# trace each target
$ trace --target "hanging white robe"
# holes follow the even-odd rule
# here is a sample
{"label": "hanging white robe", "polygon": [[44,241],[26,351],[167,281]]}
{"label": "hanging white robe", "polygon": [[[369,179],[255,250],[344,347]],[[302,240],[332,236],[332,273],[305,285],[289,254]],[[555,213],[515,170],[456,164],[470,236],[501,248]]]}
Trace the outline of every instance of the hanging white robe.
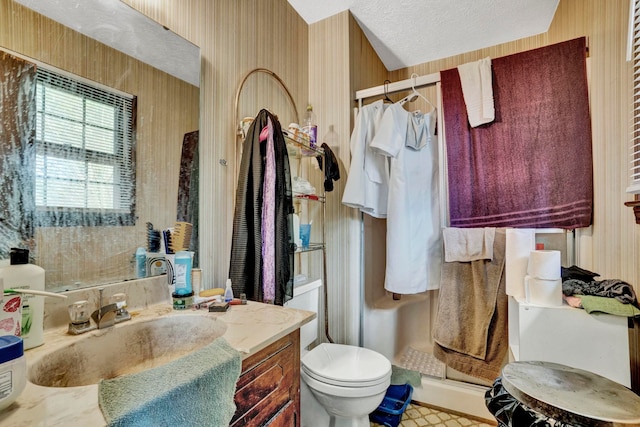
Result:
{"label": "hanging white robe", "polygon": [[387,220],[385,290],[400,294],[410,294],[438,288],[440,280],[440,268],[442,257],[442,246],[440,228],[440,212],[438,190],[438,146],[435,134],[436,110],[426,114],[418,112],[409,113],[399,104],[393,104],[386,109],[375,136],[371,144],[371,148],[390,158],[390,175]]}
{"label": "hanging white robe", "polygon": [[372,150],[369,145],[373,139],[386,107],[382,100],[363,106],[359,111],[354,129],[350,139],[351,163],[343,195],[342,202],[347,206],[359,209],[363,212],[377,218],[387,218],[387,199],[389,180],[389,166],[386,157]]}

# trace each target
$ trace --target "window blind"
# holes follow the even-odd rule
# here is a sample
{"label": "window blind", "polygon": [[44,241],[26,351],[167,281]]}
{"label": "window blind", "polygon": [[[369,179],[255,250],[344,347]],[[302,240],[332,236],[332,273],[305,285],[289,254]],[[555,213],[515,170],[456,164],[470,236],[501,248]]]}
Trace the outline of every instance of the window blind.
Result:
{"label": "window blind", "polygon": [[135,204],[135,169],[134,164],[135,126],[135,98],[46,69],[38,68],[36,79],[36,205],[41,225],[87,225],[130,224],[133,220]]}

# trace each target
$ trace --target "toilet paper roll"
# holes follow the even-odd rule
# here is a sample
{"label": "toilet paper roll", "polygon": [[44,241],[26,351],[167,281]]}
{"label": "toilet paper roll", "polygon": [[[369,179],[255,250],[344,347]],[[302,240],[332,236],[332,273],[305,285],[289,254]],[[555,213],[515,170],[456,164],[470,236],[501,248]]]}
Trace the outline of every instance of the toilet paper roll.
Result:
{"label": "toilet paper roll", "polygon": [[507,228],[506,233],[505,274],[506,286],[506,294],[521,300],[525,299],[524,284],[524,278],[527,274],[527,268],[531,251],[535,250],[535,229],[523,229]]}
{"label": "toilet paper roll", "polygon": [[561,255],[560,251],[554,250],[535,250],[530,253],[527,274],[530,276],[541,279],[550,280],[561,279]]}
{"label": "toilet paper roll", "polygon": [[545,307],[557,307],[563,305],[562,290],[562,279],[548,280],[536,278],[529,276],[525,276],[524,282],[526,298],[527,303]]}

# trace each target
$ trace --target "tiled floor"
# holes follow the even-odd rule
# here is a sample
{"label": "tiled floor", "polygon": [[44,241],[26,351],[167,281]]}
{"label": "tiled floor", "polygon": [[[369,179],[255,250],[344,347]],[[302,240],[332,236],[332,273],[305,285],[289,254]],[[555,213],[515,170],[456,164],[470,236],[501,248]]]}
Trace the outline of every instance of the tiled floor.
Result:
{"label": "tiled floor", "polygon": [[[484,422],[458,415],[447,413],[437,409],[421,406],[411,403],[402,416],[399,427],[489,427],[497,426],[497,423],[492,423]],[[377,427],[381,425],[375,423],[371,423],[371,427]]]}

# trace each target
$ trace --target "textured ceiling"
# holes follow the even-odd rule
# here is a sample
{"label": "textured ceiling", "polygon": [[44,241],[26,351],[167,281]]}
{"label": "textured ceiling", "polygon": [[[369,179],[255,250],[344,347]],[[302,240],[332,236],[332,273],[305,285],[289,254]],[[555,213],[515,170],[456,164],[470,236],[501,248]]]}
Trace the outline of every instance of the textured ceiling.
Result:
{"label": "textured ceiling", "polygon": [[385,66],[390,71],[460,54],[546,32],[554,16],[559,0],[340,0],[287,0],[309,25],[348,9],[357,21]]}
{"label": "textured ceiling", "polygon": [[[303,19],[311,24],[346,10],[350,10],[387,69],[391,71],[547,32],[559,0],[303,0],[288,0]],[[199,49],[118,0],[15,0],[20,3],[83,34],[100,41],[192,84],[199,85]]]}

